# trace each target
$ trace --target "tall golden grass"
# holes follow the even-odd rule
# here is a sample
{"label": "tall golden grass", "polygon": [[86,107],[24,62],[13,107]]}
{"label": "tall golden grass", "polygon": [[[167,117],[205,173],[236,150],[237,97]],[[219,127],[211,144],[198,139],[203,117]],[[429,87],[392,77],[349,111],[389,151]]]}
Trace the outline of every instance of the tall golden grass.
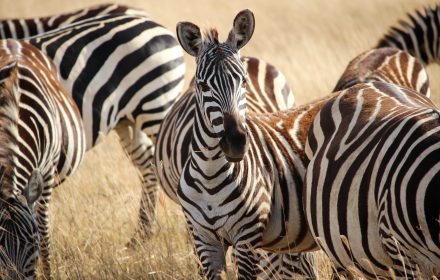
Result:
{"label": "tall golden grass", "polygon": [[[162,196],[159,205],[158,222],[155,228],[156,234],[149,242],[142,244],[138,250],[125,250],[125,244],[133,235],[136,224],[140,195],[140,183],[137,173],[120,147],[116,135],[112,132],[103,142],[86,154],[85,160],[78,172],[55,190],[51,207],[52,255],[53,274],[55,279],[199,279],[196,263],[189,240],[184,219],[178,206]],[[299,104],[329,93],[349,61],[361,52],[374,46],[382,34],[399,19],[404,18],[406,13],[425,6],[433,6],[436,1],[418,0],[334,0],[330,1],[278,0],[274,1],[258,0],[225,1],[211,0],[165,0],[155,1],[127,0],[118,2],[145,9],[156,20],[174,32],[177,21],[188,20],[206,27],[216,26],[225,39],[235,15],[241,9],[250,8],[256,15],[256,30],[251,41],[243,50],[241,54],[259,57],[277,66],[286,75]],[[42,16],[82,8],[93,4],[109,2],[107,0],[79,0],[73,1],[51,0],[1,0],[0,5],[0,18]],[[321,279],[329,279],[330,265],[321,254],[319,267]],[[435,101],[440,102],[440,84],[433,79],[432,90]],[[188,68],[186,83],[194,72],[194,60],[187,55],[186,60]],[[428,70],[431,77],[438,77],[439,69],[432,65]]]}

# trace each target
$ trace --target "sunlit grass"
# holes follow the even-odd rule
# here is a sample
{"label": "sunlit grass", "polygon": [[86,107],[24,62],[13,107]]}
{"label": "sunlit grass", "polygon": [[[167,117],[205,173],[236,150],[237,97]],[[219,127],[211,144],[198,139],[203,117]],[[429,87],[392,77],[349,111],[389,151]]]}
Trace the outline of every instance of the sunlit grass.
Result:
{"label": "sunlit grass", "polygon": [[[97,147],[88,153],[79,171],[54,191],[51,213],[52,247],[52,271],[55,279],[199,279],[197,264],[186,228],[185,221],[179,207],[165,198],[161,198],[158,213],[158,223],[155,227],[155,235],[147,242],[142,244],[135,250],[126,250],[125,245],[135,233],[140,195],[140,183],[135,170],[118,145],[117,136],[113,134]],[[275,1],[259,0],[226,1],[210,0],[177,1],[173,0],[150,1],[139,0],[121,0],[117,2],[146,9],[152,17],[174,32],[176,21],[189,20],[204,26],[215,26],[219,28],[221,38],[225,38],[236,13],[243,8],[250,8],[256,15],[256,30],[253,38],[243,50],[242,54],[260,57],[273,64],[283,71],[295,93],[299,105],[330,92],[349,60],[361,52],[372,47],[384,32],[399,19],[404,18],[406,12],[428,5],[433,5],[438,1],[430,0],[387,0],[355,1],[341,0],[329,1],[279,0]],[[107,0],[82,0],[70,1],[48,0],[3,0],[0,5],[0,17],[5,18],[51,14],[76,9],[98,3],[110,2]],[[429,66],[434,101],[440,103],[440,85],[434,77],[439,77],[439,66]],[[331,265],[325,256],[320,252],[318,268],[321,279],[330,279]],[[187,69],[186,84],[194,71],[194,59],[186,55]]]}

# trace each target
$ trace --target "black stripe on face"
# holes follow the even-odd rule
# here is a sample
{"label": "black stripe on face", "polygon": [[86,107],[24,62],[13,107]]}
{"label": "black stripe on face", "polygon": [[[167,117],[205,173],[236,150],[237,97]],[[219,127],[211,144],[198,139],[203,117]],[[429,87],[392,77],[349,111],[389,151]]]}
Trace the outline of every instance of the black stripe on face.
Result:
{"label": "black stripe on face", "polygon": [[197,58],[196,81],[197,98],[199,104],[204,111],[206,122],[209,122],[218,136],[222,138],[224,130],[223,123],[225,114],[240,116],[240,127],[245,127],[243,123],[245,119],[246,101],[245,91],[241,89],[246,86],[246,73],[244,66],[237,53],[225,44],[212,43],[206,49],[202,55]]}

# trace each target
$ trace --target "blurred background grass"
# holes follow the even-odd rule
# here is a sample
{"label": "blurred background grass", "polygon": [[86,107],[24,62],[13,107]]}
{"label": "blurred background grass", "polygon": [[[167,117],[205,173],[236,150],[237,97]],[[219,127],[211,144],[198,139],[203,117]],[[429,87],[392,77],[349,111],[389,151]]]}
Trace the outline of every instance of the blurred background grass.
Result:
{"label": "blurred background grass", "polygon": [[[162,196],[159,204],[158,223],[155,228],[156,234],[151,240],[136,251],[125,250],[124,244],[132,237],[136,225],[140,195],[140,179],[119,145],[116,134],[111,133],[102,143],[86,154],[85,160],[78,172],[55,190],[51,207],[53,240],[52,254],[53,258],[53,274],[55,279],[199,279],[196,264],[186,231],[184,218],[178,206]],[[205,27],[218,27],[221,38],[226,38],[236,13],[245,8],[252,9],[256,18],[256,30],[250,43],[243,49],[242,54],[259,57],[277,66],[286,76],[299,105],[330,92],[348,62],[358,54],[374,46],[382,34],[399,19],[406,18],[406,13],[422,7],[435,5],[435,1],[419,0],[329,0],[279,0],[275,1],[257,0],[224,1],[212,0],[169,0],[151,1],[127,0],[118,2],[149,11],[150,16],[174,32],[176,22],[186,20]],[[0,18],[43,16],[73,10],[108,1],[94,0],[63,1],[59,0],[0,0]],[[439,66],[433,65],[428,68],[434,100],[440,104],[440,85],[434,77],[439,77]],[[194,59],[186,55],[187,69],[186,86],[194,72]],[[329,277],[328,264],[321,255],[320,273],[323,280]]]}

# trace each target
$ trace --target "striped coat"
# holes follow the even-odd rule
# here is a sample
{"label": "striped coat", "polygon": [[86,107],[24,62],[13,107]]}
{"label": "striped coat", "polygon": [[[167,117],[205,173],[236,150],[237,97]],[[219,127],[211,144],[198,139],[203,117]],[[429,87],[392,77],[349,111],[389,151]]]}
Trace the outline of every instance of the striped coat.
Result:
{"label": "striped coat", "polygon": [[[158,136],[155,155],[157,175],[160,183],[167,195],[178,204],[177,189],[184,165],[189,156],[189,151],[192,135],[192,126],[194,122],[194,116],[196,103],[195,94],[195,83],[194,78],[188,89],[171,109],[162,123]],[[249,111],[258,114],[263,114],[293,108],[294,102],[294,97],[283,74],[274,67],[257,58],[241,57],[243,65],[247,72],[246,95]],[[260,278],[269,279],[275,278],[288,279],[295,277],[306,277],[312,279],[317,277],[314,258],[312,253],[296,254],[277,254],[260,251],[260,265],[263,269]]]}
{"label": "striped coat", "polygon": [[[10,39],[0,41],[0,136],[3,144],[0,150],[1,178],[2,195],[14,203],[1,208],[0,223],[5,232],[0,232],[0,243],[4,251],[0,252],[1,270],[7,272],[8,277],[27,277],[32,278],[35,274],[35,269],[39,241],[42,249],[41,256],[48,257],[48,206],[53,188],[76,170],[82,159],[86,146],[85,135],[80,114],[75,104],[58,79],[56,68],[50,59],[36,48],[29,44]],[[27,205],[14,198],[22,194],[27,198]],[[35,207],[37,212],[36,221],[33,212],[33,202],[38,202]],[[37,222],[39,229],[37,233]]]}
{"label": "striped coat", "polygon": [[[147,237],[152,233],[158,189],[157,180],[151,165],[153,157],[155,140],[161,121],[182,90],[185,68],[182,51],[173,35],[163,27],[149,18],[144,11],[117,4],[105,4],[67,13],[40,18],[0,20],[0,36],[9,37],[25,38],[52,58],[60,74],[61,81],[71,94],[81,113],[86,131],[87,149],[92,148],[105,135],[114,129],[120,137],[121,143],[142,177],[142,193],[139,224],[137,231],[141,237]],[[131,240],[139,240],[135,237]]]}
{"label": "striped coat", "polygon": [[308,148],[311,161],[307,170],[305,204],[307,216],[313,234],[321,247],[338,267],[348,268],[353,267],[364,276],[375,279],[376,275],[390,276],[388,269],[393,268],[397,276],[410,278],[418,277],[416,263],[425,277],[439,273],[440,259],[439,226],[437,222],[440,208],[434,198],[439,196],[437,185],[440,176],[440,124],[439,120],[440,112],[430,100],[416,92],[380,81],[364,84],[360,84],[343,91],[324,106],[313,122],[308,139]]}
{"label": "striped coat", "polygon": [[294,112],[277,113],[262,115],[246,114],[247,102],[245,87],[246,73],[237,51],[248,42],[253,30],[253,14],[246,10],[239,13],[235,18],[233,28],[226,42],[219,43],[216,30],[209,30],[203,38],[199,29],[195,24],[184,22],[178,24],[177,32],[180,43],[187,52],[196,57],[197,65],[195,79],[195,105],[188,159],[183,168],[177,193],[195,241],[195,247],[205,274],[208,279],[218,279],[225,266],[224,257],[226,246],[232,246],[238,269],[238,278],[253,279],[258,271],[256,264],[258,260],[255,249],[260,248],[278,252],[286,251],[299,252],[315,249],[315,242],[310,237],[305,221],[300,196],[305,168],[303,160],[305,156],[298,144],[302,131],[292,135],[300,125],[301,121],[309,121],[309,107],[305,106]]}
{"label": "striped coat", "polygon": [[429,198],[439,196],[434,186],[440,171],[440,165],[436,159],[440,159],[439,109],[425,96],[429,94],[429,84],[426,73],[420,62],[405,52],[384,48],[370,51],[360,55],[351,62],[335,88],[341,89],[318,113],[309,130],[306,149],[310,162],[307,171],[304,201],[307,218],[313,234],[318,243],[334,263],[338,271],[347,274],[347,269],[368,278],[397,276],[411,278],[437,274],[440,266],[439,226],[435,221],[439,216],[439,207]]}
{"label": "striped coat", "polygon": [[[164,119],[159,130],[155,153],[156,171],[160,184],[167,195],[174,201],[178,203],[176,192],[183,167],[189,155],[189,148],[192,136],[192,127],[194,120],[194,116],[196,103],[195,94],[195,82],[193,78],[188,89],[175,104]],[[242,57],[241,60],[247,72],[246,95],[248,110],[257,114],[261,114],[293,108],[295,100],[292,92],[287,83],[285,76],[277,69],[273,65],[269,64],[258,58],[246,57]]]}
{"label": "striped coat", "polygon": [[431,8],[425,8],[423,12],[418,10],[414,15],[409,14],[410,21],[399,21],[399,27],[392,27],[378,42],[377,47],[394,47],[406,51],[425,64],[434,63],[439,63],[439,48],[440,16],[440,5],[437,5]]}
{"label": "striped coat", "polygon": [[123,14],[148,17],[148,14],[144,11],[119,4],[102,4],[74,11],[55,15],[36,18],[16,19],[8,19],[0,20],[0,38],[7,38],[24,39],[63,27],[65,27],[73,23],[106,15],[113,14]]}

